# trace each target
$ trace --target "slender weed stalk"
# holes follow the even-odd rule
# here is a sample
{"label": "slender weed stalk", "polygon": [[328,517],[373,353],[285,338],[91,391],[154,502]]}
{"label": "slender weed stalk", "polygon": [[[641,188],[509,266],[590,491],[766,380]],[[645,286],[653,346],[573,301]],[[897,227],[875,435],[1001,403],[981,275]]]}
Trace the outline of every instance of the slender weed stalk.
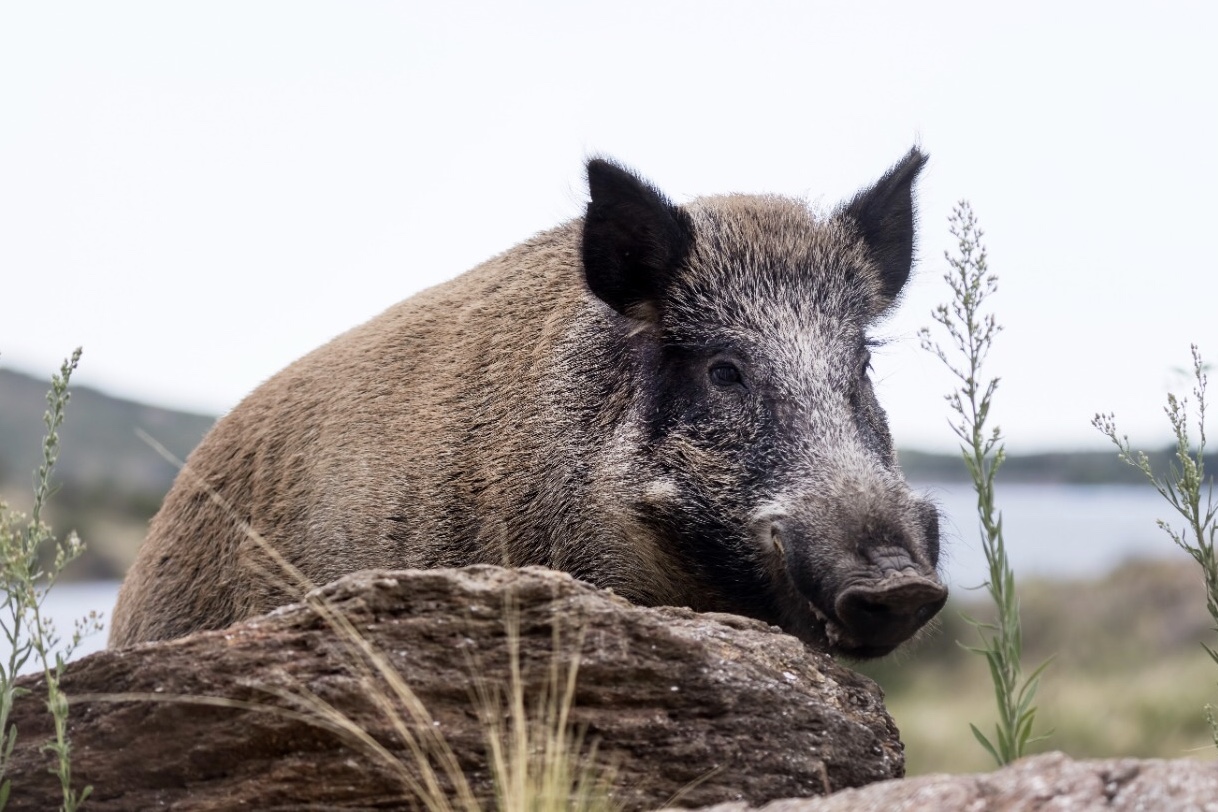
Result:
{"label": "slender weed stalk", "polygon": [[41,515],[54,490],[51,477],[59,452],[58,430],[63,422],[70,395],[68,389],[70,378],[78,363],[82,351],[78,348],[52,379],[44,421],[47,431],[42,444],[43,459],[35,475],[33,508],[28,517],[0,502],[0,575],[5,591],[0,606],[0,627],[9,653],[0,663],[0,810],[6,806],[12,786],[7,773],[18,735],[16,727],[8,722],[15,700],[29,690],[15,685],[16,677],[31,659],[41,668],[47,691],[46,705],[54,721],[54,736],[43,748],[55,756],[54,771],[62,788],[62,810],[72,812],[82,805],[93,788],[72,789],[71,748],[67,730],[69,703],[60,686],[67,660],[86,634],[101,629],[96,613],[77,623],[69,640],[63,642],[50,619],[42,612],[45,598],[65,568],[83,552],[84,544],[73,531],[59,541]]}
{"label": "slender weed stalk", "polygon": [[[1218,632],[1218,558],[1215,551],[1215,542],[1218,531],[1218,504],[1214,499],[1212,474],[1207,480],[1204,467],[1207,374],[1198,347],[1191,345],[1198,440],[1194,447],[1190,437],[1188,399],[1169,392],[1164,410],[1174,433],[1175,449],[1166,474],[1161,476],[1154,471],[1146,454],[1132,451],[1128,435],[1119,435],[1113,413],[1097,414],[1091,423],[1116,445],[1121,460],[1143,472],[1157,491],[1185,521],[1184,528],[1178,530],[1167,521],[1157,520],[1158,526],[1167,533],[1175,544],[1190,555],[1201,568],[1207,592],[1207,608],[1214,623],[1213,631]],[[1208,703],[1204,708],[1214,744],[1218,749],[1218,708]],[[1218,665],[1218,651],[1202,642],[1204,649]]]}
{"label": "slender weed stalk", "polygon": [[[551,655],[545,683],[535,697],[527,697],[520,653],[520,611],[510,596],[505,603],[504,614],[510,677],[505,692],[502,685],[480,680],[475,683],[478,711],[486,735],[488,756],[496,793],[496,809],[500,812],[610,812],[618,807],[611,799],[615,768],[598,763],[595,743],[586,744],[584,732],[571,724],[583,638],[582,627],[574,630],[574,640],[564,640],[564,630],[556,617],[552,627]],[[565,650],[571,653],[565,665],[559,653]]]}
{"label": "slender weed stalk", "polygon": [[987,299],[997,290],[997,277],[989,272],[981,231],[969,202],[960,201],[949,219],[950,231],[957,241],[957,254],[944,253],[951,269],[944,276],[953,293],[953,302],[936,307],[932,318],[946,330],[951,345],[945,350],[925,327],[919,332],[923,348],[935,354],[957,379],[960,387],[944,397],[957,417],[951,427],[962,443],[961,452],[977,494],[977,506],[983,549],[989,567],[985,585],[996,608],[996,619],[993,623],[964,618],[978,630],[983,645],[964,647],[986,657],[993,683],[998,710],[994,739],[988,738],[976,725],[970,724],[973,735],[1001,767],[1022,756],[1030,743],[1044,736],[1032,737],[1037,706],[1033,703],[1047,660],[1026,678],[1022,678],[1022,638],[1015,576],[1007,558],[1001,516],[994,503],[995,477],[1006,456],[999,427],[986,428],[999,379],[982,380],[981,368],[1001,327],[991,313],[984,312]]}

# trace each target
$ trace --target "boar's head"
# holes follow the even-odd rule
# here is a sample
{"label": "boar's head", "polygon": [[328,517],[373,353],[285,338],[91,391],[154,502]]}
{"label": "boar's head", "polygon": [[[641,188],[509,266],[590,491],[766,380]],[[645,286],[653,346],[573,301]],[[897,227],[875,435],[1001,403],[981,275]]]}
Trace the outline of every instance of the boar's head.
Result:
{"label": "boar's head", "polygon": [[588,163],[590,191],[582,244],[585,279],[593,294],[616,313],[631,361],[631,416],[638,487],[631,509],[695,576],[703,594],[688,600],[696,608],[732,611],[769,621],[817,646],[855,658],[882,656],[909,638],[943,607],[948,592],[938,578],[939,532],[936,507],[911,493],[900,473],[886,419],[871,386],[871,328],[893,305],[910,275],[914,238],[913,183],[926,158],[915,148],[877,182],[826,216],[819,216],[800,200],[738,195],[704,198],[676,207],[647,182],[614,163],[597,159]]}

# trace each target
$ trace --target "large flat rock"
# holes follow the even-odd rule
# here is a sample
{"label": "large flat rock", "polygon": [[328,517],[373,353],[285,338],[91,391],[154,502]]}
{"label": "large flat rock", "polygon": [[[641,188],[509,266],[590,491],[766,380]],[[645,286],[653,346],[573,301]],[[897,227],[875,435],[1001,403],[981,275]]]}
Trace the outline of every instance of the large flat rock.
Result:
{"label": "large flat rock", "polygon": [[[775,799],[820,795],[903,775],[903,749],[876,685],[770,626],[726,615],[702,615],[676,608],[642,609],[560,573],[534,568],[511,570],[481,566],[468,569],[355,573],[315,592],[352,624],[409,684],[433,717],[480,799],[494,792],[487,768],[485,723],[472,696],[474,685],[506,685],[510,668],[504,606],[517,616],[525,695],[536,697],[556,661],[562,670],[577,650],[580,662],[572,721],[597,743],[597,758],[617,765],[616,798],[629,810],[738,801],[754,807]],[[407,806],[410,797],[398,772],[326,727],[264,708],[292,706],[282,693],[313,695],[332,706],[404,764],[415,763],[384,708],[375,702],[384,682],[362,671],[350,642],[308,604],[297,604],[225,630],[96,654],[70,666],[63,687],[72,697],[73,783],[94,787],[87,809],[389,809]],[[11,810],[54,808],[58,790],[39,745],[51,733],[37,678],[25,679],[32,691],[15,708],[20,737],[13,764]],[[220,707],[172,697],[225,697],[262,708]],[[136,701],[116,694],[154,694],[169,701]]]}

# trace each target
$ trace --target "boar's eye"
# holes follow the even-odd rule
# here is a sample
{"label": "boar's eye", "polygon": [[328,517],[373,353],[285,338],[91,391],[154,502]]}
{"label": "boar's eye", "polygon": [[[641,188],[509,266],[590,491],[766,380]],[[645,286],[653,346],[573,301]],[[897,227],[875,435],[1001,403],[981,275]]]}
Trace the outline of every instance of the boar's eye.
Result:
{"label": "boar's eye", "polygon": [[708,371],[709,376],[713,383],[719,386],[725,387],[737,385],[743,385],[743,377],[740,371],[734,364],[724,361],[720,361],[713,364]]}

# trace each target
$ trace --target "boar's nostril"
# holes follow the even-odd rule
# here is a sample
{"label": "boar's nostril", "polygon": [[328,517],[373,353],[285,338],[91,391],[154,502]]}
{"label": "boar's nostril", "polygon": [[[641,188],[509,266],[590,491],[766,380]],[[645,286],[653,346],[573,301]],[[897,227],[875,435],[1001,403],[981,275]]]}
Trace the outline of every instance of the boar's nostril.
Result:
{"label": "boar's nostril", "polygon": [[835,602],[835,611],[840,621],[854,639],[869,647],[893,647],[910,637],[941,609],[946,600],[948,590],[936,581],[917,575],[900,575],[875,583],[851,587],[840,594]]}

